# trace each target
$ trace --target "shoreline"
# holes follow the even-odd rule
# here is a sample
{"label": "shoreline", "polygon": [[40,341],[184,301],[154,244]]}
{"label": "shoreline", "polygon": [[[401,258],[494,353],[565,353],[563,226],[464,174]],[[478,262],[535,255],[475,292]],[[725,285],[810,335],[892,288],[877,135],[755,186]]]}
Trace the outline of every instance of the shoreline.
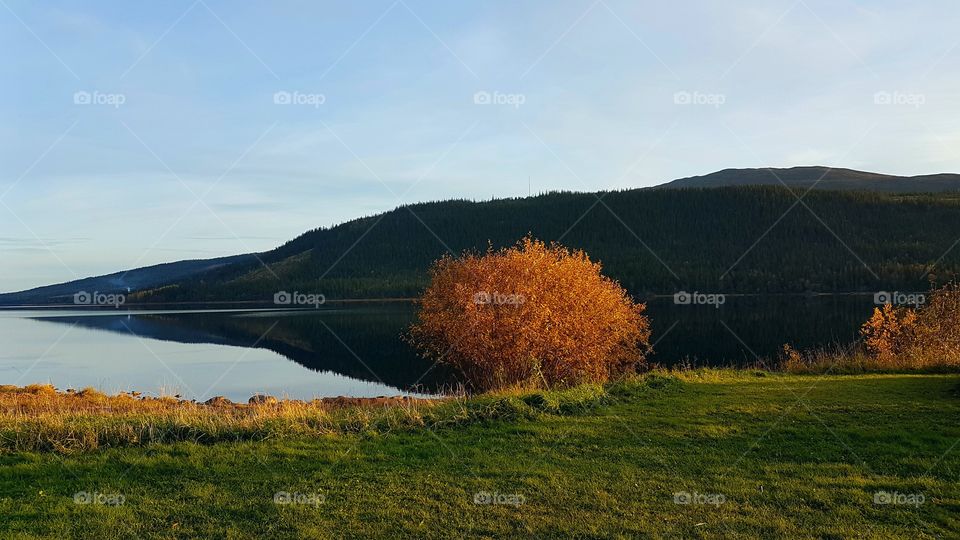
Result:
{"label": "shoreline", "polygon": [[52,452],[66,454],[109,448],[184,442],[205,444],[273,439],[311,439],[322,436],[355,434],[376,436],[388,433],[439,429],[502,420],[509,421],[556,416],[567,416],[645,396],[667,395],[697,384],[781,384],[805,380],[860,381],[906,378],[958,378],[958,371],[923,370],[846,373],[792,373],[768,371],[706,368],[683,371],[656,370],[603,384],[588,384],[562,389],[513,389],[474,395],[456,395],[434,400],[397,396],[369,398],[334,397],[311,400],[281,400],[268,396],[256,396],[244,404],[215,397],[203,403],[170,397],[147,397],[134,392],[109,396],[90,388],[75,392],[61,392],[50,385],[0,386],[0,455],[21,452]]}
{"label": "shoreline", "polygon": [[[228,300],[145,302],[132,301],[128,299],[122,306],[126,310],[134,307],[133,311],[160,309],[183,311],[213,311],[230,309],[213,306],[237,306],[235,310],[280,311],[312,311],[318,308],[299,308],[295,306],[279,306],[273,302],[258,300]],[[846,297],[870,297],[875,295],[877,291],[832,291],[778,292],[766,292],[756,293],[711,291],[732,298],[815,298]],[[113,306],[80,305],[72,303],[50,303],[48,304],[0,304],[0,310],[45,310],[120,311]],[[344,304],[417,304],[418,297],[378,297],[374,298],[343,298],[333,299],[327,298],[321,306]],[[675,292],[658,293],[649,292],[638,295],[640,301],[667,299],[674,297]],[[925,293],[930,291],[925,289],[910,292]]]}

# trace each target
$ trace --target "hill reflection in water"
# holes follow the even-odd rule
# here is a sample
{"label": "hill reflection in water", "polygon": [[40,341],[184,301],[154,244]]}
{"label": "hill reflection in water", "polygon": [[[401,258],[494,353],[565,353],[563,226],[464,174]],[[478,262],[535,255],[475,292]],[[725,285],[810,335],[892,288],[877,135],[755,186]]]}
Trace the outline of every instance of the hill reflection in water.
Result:
{"label": "hill reflection in water", "polygon": [[44,316],[35,319],[159,340],[189,344],[214,344],[271,350],[313,371],[332,372],[358,380],[380,383],[407,392],[432,394],[455,387],[456,380],[444,366],[437,366],[419,357],[401,337],[413,320],[415,312],[410,306],[378,306],[356,308],[282,311],[222,312],[177,312]]}

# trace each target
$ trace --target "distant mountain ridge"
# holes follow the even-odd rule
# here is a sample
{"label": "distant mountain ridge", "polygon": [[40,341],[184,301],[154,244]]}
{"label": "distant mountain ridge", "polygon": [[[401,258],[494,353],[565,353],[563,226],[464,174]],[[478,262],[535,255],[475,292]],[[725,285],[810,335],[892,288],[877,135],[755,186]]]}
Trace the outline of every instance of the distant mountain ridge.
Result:
{"label": "distant mountain ridge", "polygon": [[[935,266],[938,275],[960,275],[960,249],[953,249],[960,233],[960,174],[901,177],[822,167],[796,168],[727,170],[649,188],[597,193],[553,192],[532,197],[483,201],[454,200],[406,205],[387,212],[309,231],[274,249],[262,253],[170,263],[0,295],[0,305],[71,304],[76,292],[129,292],[126,303],[270,302],[277,291],[322,293],[328,298],[415,297],[426,283],[429,264],[445,254],[510,245],[527,234],[583,250],[604,264],[604,271],[636,295],[684,290],[779,293],[896,290],[924,290],[928,271]],[[784,187],[771,171],[792,188],[808,186],[824,177],[798,207],[795,193]]]}
{"label": "distant mountain ridge", "polygon": [[660,188],[709,188],[752,185],[771,185],[808,188],[812,186],[822,190],[848,190],[871,191],[891,193],[932,193],[960,191],[960,174],[945,173],[928,175],[908,176],[899,176],[820,166],[804,166],[787,168],[726,169],[705,175],[682,178],[655,187]]}
{"label": "distant mountain ridge", "polygon": [[148,289],[161,286],[170,282],[197,276],[227,266],[256,259],[254,254],[245,254],[210,259],[188,260],[161,264],[112,273],[107,275],[85,278],[64,283],[44,286],[18,292],[0,294],[0,305],[9,304],[47,304],[56,303],[69,304],[73,302],[73,295],[82,291],[89,293],[100,292],[105,293],[134,291]]}

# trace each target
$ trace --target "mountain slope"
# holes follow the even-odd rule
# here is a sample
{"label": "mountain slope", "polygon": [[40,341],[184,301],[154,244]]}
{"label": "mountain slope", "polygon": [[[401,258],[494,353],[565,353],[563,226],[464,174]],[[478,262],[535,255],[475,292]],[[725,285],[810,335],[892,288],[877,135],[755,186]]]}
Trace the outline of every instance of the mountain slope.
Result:
{"label": "mountain slope", "polygon": [[858,190],[897,193],[923,193],[960,191],[960,175],[948,173],[907,177],[866,172],[839,168],[813,167],[742,169],[727,169],[701,176],[688,177],[657,186],[657,188],[706,188],[751,185],[785,185],[805,188],[815,185],[816,189],[829,190]]}
{"label": "mountain slope", "polygon": [[510,245],[528,233],[543,240],[560,240],[569,247],[582,249],[604,264],[604,272],[623,283],[633,294],[670,293],[681,290],[788,293],[927,289],[927,268],[934,266],[941,277],[960,271],[960,250],[950,250],[960,236],[960,199],[950,194],[910,196],[851,192],[813,191],[799,205],[794,195],[784,188],[754,186],[711,189],[673,190],[636,190],[595,194],[555,193],[529,198],[479,202],[455,201],[417,204],[305,234],[262,256],[267,268],[256,262],[230,266],[206,276],[203,282],[191,280],[139,297],[151,301],[271,300],[276,291],[317,292],[330,298],[414,296],[425,286],[430,263],[446,253]]}
{"label": "mountain slope", "polygon": [[162,264],[119,272],[102,276],[91,277],[59,284],[45,286],[19,292],[0,294],[0,305],[9,304],[25,305],[29,304],[72,303],[74,294],[81,291],[106,293],[148,289],[196,276],[234,264],[241,264],[254,259],[254,255],[249,254],[202,260],[188,260]]}

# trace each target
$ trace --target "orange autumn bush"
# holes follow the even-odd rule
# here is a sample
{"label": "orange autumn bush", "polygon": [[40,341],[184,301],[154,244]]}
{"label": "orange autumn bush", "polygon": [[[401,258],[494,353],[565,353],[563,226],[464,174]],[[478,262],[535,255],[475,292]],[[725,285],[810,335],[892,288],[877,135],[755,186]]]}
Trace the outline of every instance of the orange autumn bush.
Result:
{"label": "orange autumn bush", "polygon": [[894,307],[889,304],[875,309],[870,319],[861,326],[861,333],[867,353],[878,365],[892,368],[960,367],[960,285],[953,282],[935,290],[928,295],[926,304],[918,308]]}
{"label": "orange autumn bush", "polygon": [[601,264],[591,261],[585,253],[527,238],[513,247],[496,250],[490,248],[482,255],[467,253],[457,259],[446,255],[431,268],[431,283],[421,298],[418,320],[411,328],[410,339],[425,357],[451,365],[460,371],[472,390],[484,391],[515,386],[569,386],[586,382],[601,382],[635,370],[648,351],[650,332],[644,304],[634,302],[618,283],[601,275]]}
{"label": "orange autumn bush", "polygon": [[880,308],[875,308],[871,317],[861,326],[860,333],[869,354],[877,361],[882,364],[892,364],[905,355],[910,353],[915,344],[915,333],[917,329],[917,316],[916,311],[905,308],[895,308],[889,303]]}

